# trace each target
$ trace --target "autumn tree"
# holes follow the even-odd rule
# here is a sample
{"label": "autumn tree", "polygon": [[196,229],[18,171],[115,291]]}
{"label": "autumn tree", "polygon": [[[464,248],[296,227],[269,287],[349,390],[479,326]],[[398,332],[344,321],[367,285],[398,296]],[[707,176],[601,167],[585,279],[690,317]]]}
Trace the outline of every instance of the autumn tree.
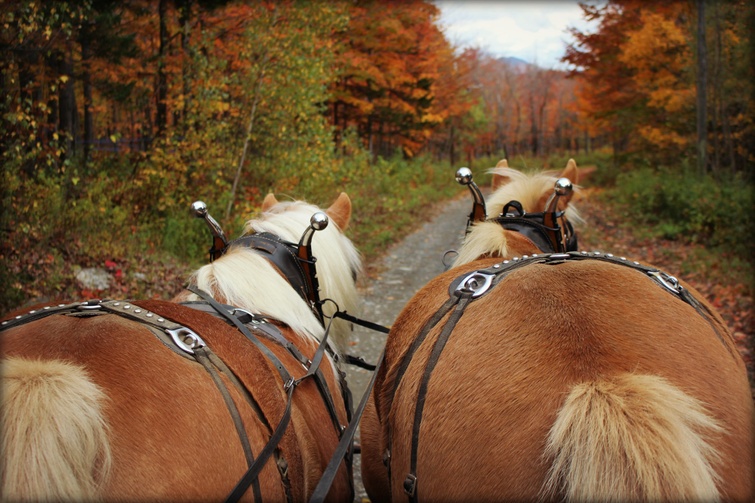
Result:
{"label": "autumn tree", "polygon": [[615,2],[608,2],[604,4],[580,4],[586,20],[599,23],[596,32],[582,32],[576,29],[569,30],[576,41],[567,47],[563,61],[573,65],[572,75],[585,82],[585,86],[580,87],[583,112],[597,122],[599,128],[610,134],[615,153],[621,153],[627,149],[632,136],[634,120],[630,108],[639,100],[632,71],[620,60],[622,46],[628,38],[628,33],[640,25],[639,13],[641,1],[630,5],[631,0],[619,4]]}
{"label": "autumn tree", "polygon": [[332,121],[341,135],[347,128],[355,128],[373,155],[391,155],[395,149],[401,149],[406,156],[413,156],[426,143],[433,128],[445,118],[445,111],[434,104],[440,67],[446,63],[452,55],[445,39],[436,24],[439,13],[437,7],[425,0],[378,2],[371,0],[360,0],[352,4],[349,10],[349,28],[342,35],[338,61],[339,80],[333,87],[329,107]]}
{"label": "autumn tree", "polygon": [[[572,75],[580,81],[579,98],[584,112],[598,128],[610,132],[614,139],[615,152],[638,152],[654,163],[675,164],[681,159],[710,157],[711,163],[701,162],[706,168],[718,173],[724,164],[730,167],[730,172],[744,171],[753,158],[752,140],[753,122],[752,51],[748,42],[752,35],[746,24],[753,11],[753,6],[745,2],[715,2],[710,9],[698,9],[690,2],[645,3],[634,0],[613,0],[601,5],[581,5],[587,20],[597,21],[597,30],[589,33],[571,30],[577,42],[568,47],[564,60],[574,66]],[[704,58],[704,68],[699,68],[696,55],[705,48],[696,46],[702,40],[713,40],[713,57]],[[708,106],[695,102],[696,86],[703,86]],[[698,152],[698,145],[707,144],[706,151]],[[700,132],[693,126],[700,122]]]}
{"label": "autumn tree", "polygon": [[475,134],[470,134],[470,127],[479,129],[481,84],[476,80],[482,55],[478,49],[465,49],[458,56],[444,58],[436,91],[435,105],[444,112],[444,121],[435,129],[428,145],[431,152],[437,159],[446,159],[454,167],[460,161],[462,152],[467,152],[467,159],[463,160],[468,164],[471,142],[476,141]]}
{"label": "autumn tree", "polygon": [[635,88],[641,97],[634,105],[633,109],[638,137],[636,148],[654,151],[661,162],[668,163],[690,154],[695,148],[695,108],[694,61],[688,42],[686,31],[690,13],[687,5],[680,3],[671,3],[665,12],[654,12],[646,9],[640,13],[640,25],[637,29],[629,31],[619,59],[633,74],[632,78]]}

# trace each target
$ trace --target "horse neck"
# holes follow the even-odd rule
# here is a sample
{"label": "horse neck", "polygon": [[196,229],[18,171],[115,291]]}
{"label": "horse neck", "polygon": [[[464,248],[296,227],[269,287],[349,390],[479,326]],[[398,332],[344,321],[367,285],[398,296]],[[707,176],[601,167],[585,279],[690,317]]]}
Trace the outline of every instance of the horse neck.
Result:
{"label": "horse neck", "polygon": [[[227,253],[217,260],[202,267],[193,274],[190,282],[211,295],[218,301],[277,320],[289,326],[299,335],[321,341],[326,331],[309,305],[266,258],[248,249],[232,247]],[[341,310],[353,312],[356,305],[356,290],[349,271],[336,276],[332,266],[327,268],[328,260],[319,261],[318,273],[323,299],[334,298]],[[339,354],[346,350],[352,327],[346,321],[338,319],[333,321],[328,337],[331,347]],[[326,316],[331,317],[336,309],[333,303],[326,301],[322,308]],[[180,300],[198,300],[198,296],[192,294],[180,296]]]}

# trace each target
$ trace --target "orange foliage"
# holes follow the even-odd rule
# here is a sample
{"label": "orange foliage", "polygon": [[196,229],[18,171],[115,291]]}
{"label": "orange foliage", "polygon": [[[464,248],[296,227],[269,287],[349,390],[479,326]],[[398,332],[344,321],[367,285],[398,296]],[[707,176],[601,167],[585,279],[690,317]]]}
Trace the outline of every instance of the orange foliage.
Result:
{"label": "orange foliage", "polygon": [[[575,66],[572,75],[581,82],[578,90],[581,112],[599,128],[610,134],[614,147],[620,152],[638,152],[659,163],[672,164],[695,155],[698,142],[696,127],[696,108],[705,106],[709,154],[715,164],[727,163],[733,172],[746,170],[747,156],[755,157],[745,138],[755,139],[755,121],[744,119],[743,110],[755,111],[751,69],[752,52],[747,43],[751,31],[743,20],[753,16],[753,6],[744,2],[705,3],[704,38],[697,31],[698,11],[691,2],[644,2],[640,0],[610,0],[604,4],[581,5],[587,19],[598,23],[595,32],[571,31],[577,41],[569,47],[563,60]],[[700,83],[704,83],[707,104],[698,103],[696,98]],[[704,70],[700,70],[699,49],[704,42],[707,47]]]}
{"label": "orange foliage", "polygon": [[349,27],[342,35],[339,57],[339,80],[332,88],[330,107],[333,123],[341,131],[355,127],[373,154],[391,155],[396,147],[409,156],[415,155],[428,139],[433,127],[447,118],[448,110],[440,105],[447,104],[454,99],[439,86],[441,71],[450,68],[453,56],[450,46],[436,25],[439,11],[432,3],[424,0],[382,2],[358,1],[351,6]]}

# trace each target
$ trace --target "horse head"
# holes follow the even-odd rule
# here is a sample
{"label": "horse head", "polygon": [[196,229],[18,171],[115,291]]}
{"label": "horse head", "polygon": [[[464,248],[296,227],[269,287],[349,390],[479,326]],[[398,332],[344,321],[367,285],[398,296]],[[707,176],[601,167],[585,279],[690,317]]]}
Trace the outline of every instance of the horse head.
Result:
{"label": "horse head", "polygon": [[[224,247],[216,251],[213,261],[197,270],[190,278],[189,284],[207,292],[218,301],[283,322],[299,333],[321,339],[325,331],[320,313],[329,318],[338,310],[354,312],[357,298],[356,279],[362,268],[359,254],[349,239],[343,233],[349,224],[352,208],[350,199],[346,193],[342,193],[325,212],[325,218],[318,207],[301,201],[279,201],[271,193],[264,199],[260,214],[246,223],[243,236],[229,243],[223,241]],[[350,332],[350,324],[335,318],[328,338],[336,351],[343,352]],[[181,301],[199,300],[197,295],[187,292],[178,296]],[[311,244],[311,257],[299,256],[299,250]],[[305,271],[316,264],[316,274]],[[310,279],[314,279],[314,296],[308,291],[313,288]],[[281,255],[287,262],[271,259]],[[315,303],[311,298],[324,299]]]}
{"label": "horse head", "polygon": [[475,202],[467,234],[453,266],[458,266],[484,257],[509,258],[526,254],[565,251],[576,247],[576,241],[571,222],[580,223],[581,219],[576,209],[570,204],[577,186],[579,174],[575,161],[571,158],[562,173],[546,172],[526,174],[509,167],[505,158],[492,170],[491,195],[483,202],[481,193],[471,181],[471,173],[457,174],[457,181],[471,187]]}

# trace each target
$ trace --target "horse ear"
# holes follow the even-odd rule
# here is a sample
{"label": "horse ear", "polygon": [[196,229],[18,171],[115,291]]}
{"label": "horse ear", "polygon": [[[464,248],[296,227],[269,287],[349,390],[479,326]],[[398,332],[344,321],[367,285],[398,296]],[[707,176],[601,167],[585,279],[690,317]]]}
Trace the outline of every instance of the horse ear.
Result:
{"label": "horse ear", "polygon": [[560,177],[564,177],[569,179],[573,183],[571,184],[577,185],[579,182],[579,174],[578,169],[576,163],[573,158],[568,160],[567,165],[563,171],[560,175]]}
{"label": "horse ear", "polygon": [[278,201],[274,195],[273,193],[268,193],[270,194],[267,194],[263,201],[262,206],[262,212],[266,212],[267,211],[278,203]]}
{"label": "horse ear", "polygon": [[349,197],[345,192],[341,192],[336,201],[325,211],[329,218],[335,222],[341,231],[345,231],[348,226],[352,211],[352,205]]}
{"label": "horse ear", "polygon": [[[493,173],[491,185],[493,190],[495,190],[500,187],[510,182],[510,178],[506,176],[495,173]],[[496,168],[507,168],[509,167],[506,159],[503,159],[497,163]]]}

